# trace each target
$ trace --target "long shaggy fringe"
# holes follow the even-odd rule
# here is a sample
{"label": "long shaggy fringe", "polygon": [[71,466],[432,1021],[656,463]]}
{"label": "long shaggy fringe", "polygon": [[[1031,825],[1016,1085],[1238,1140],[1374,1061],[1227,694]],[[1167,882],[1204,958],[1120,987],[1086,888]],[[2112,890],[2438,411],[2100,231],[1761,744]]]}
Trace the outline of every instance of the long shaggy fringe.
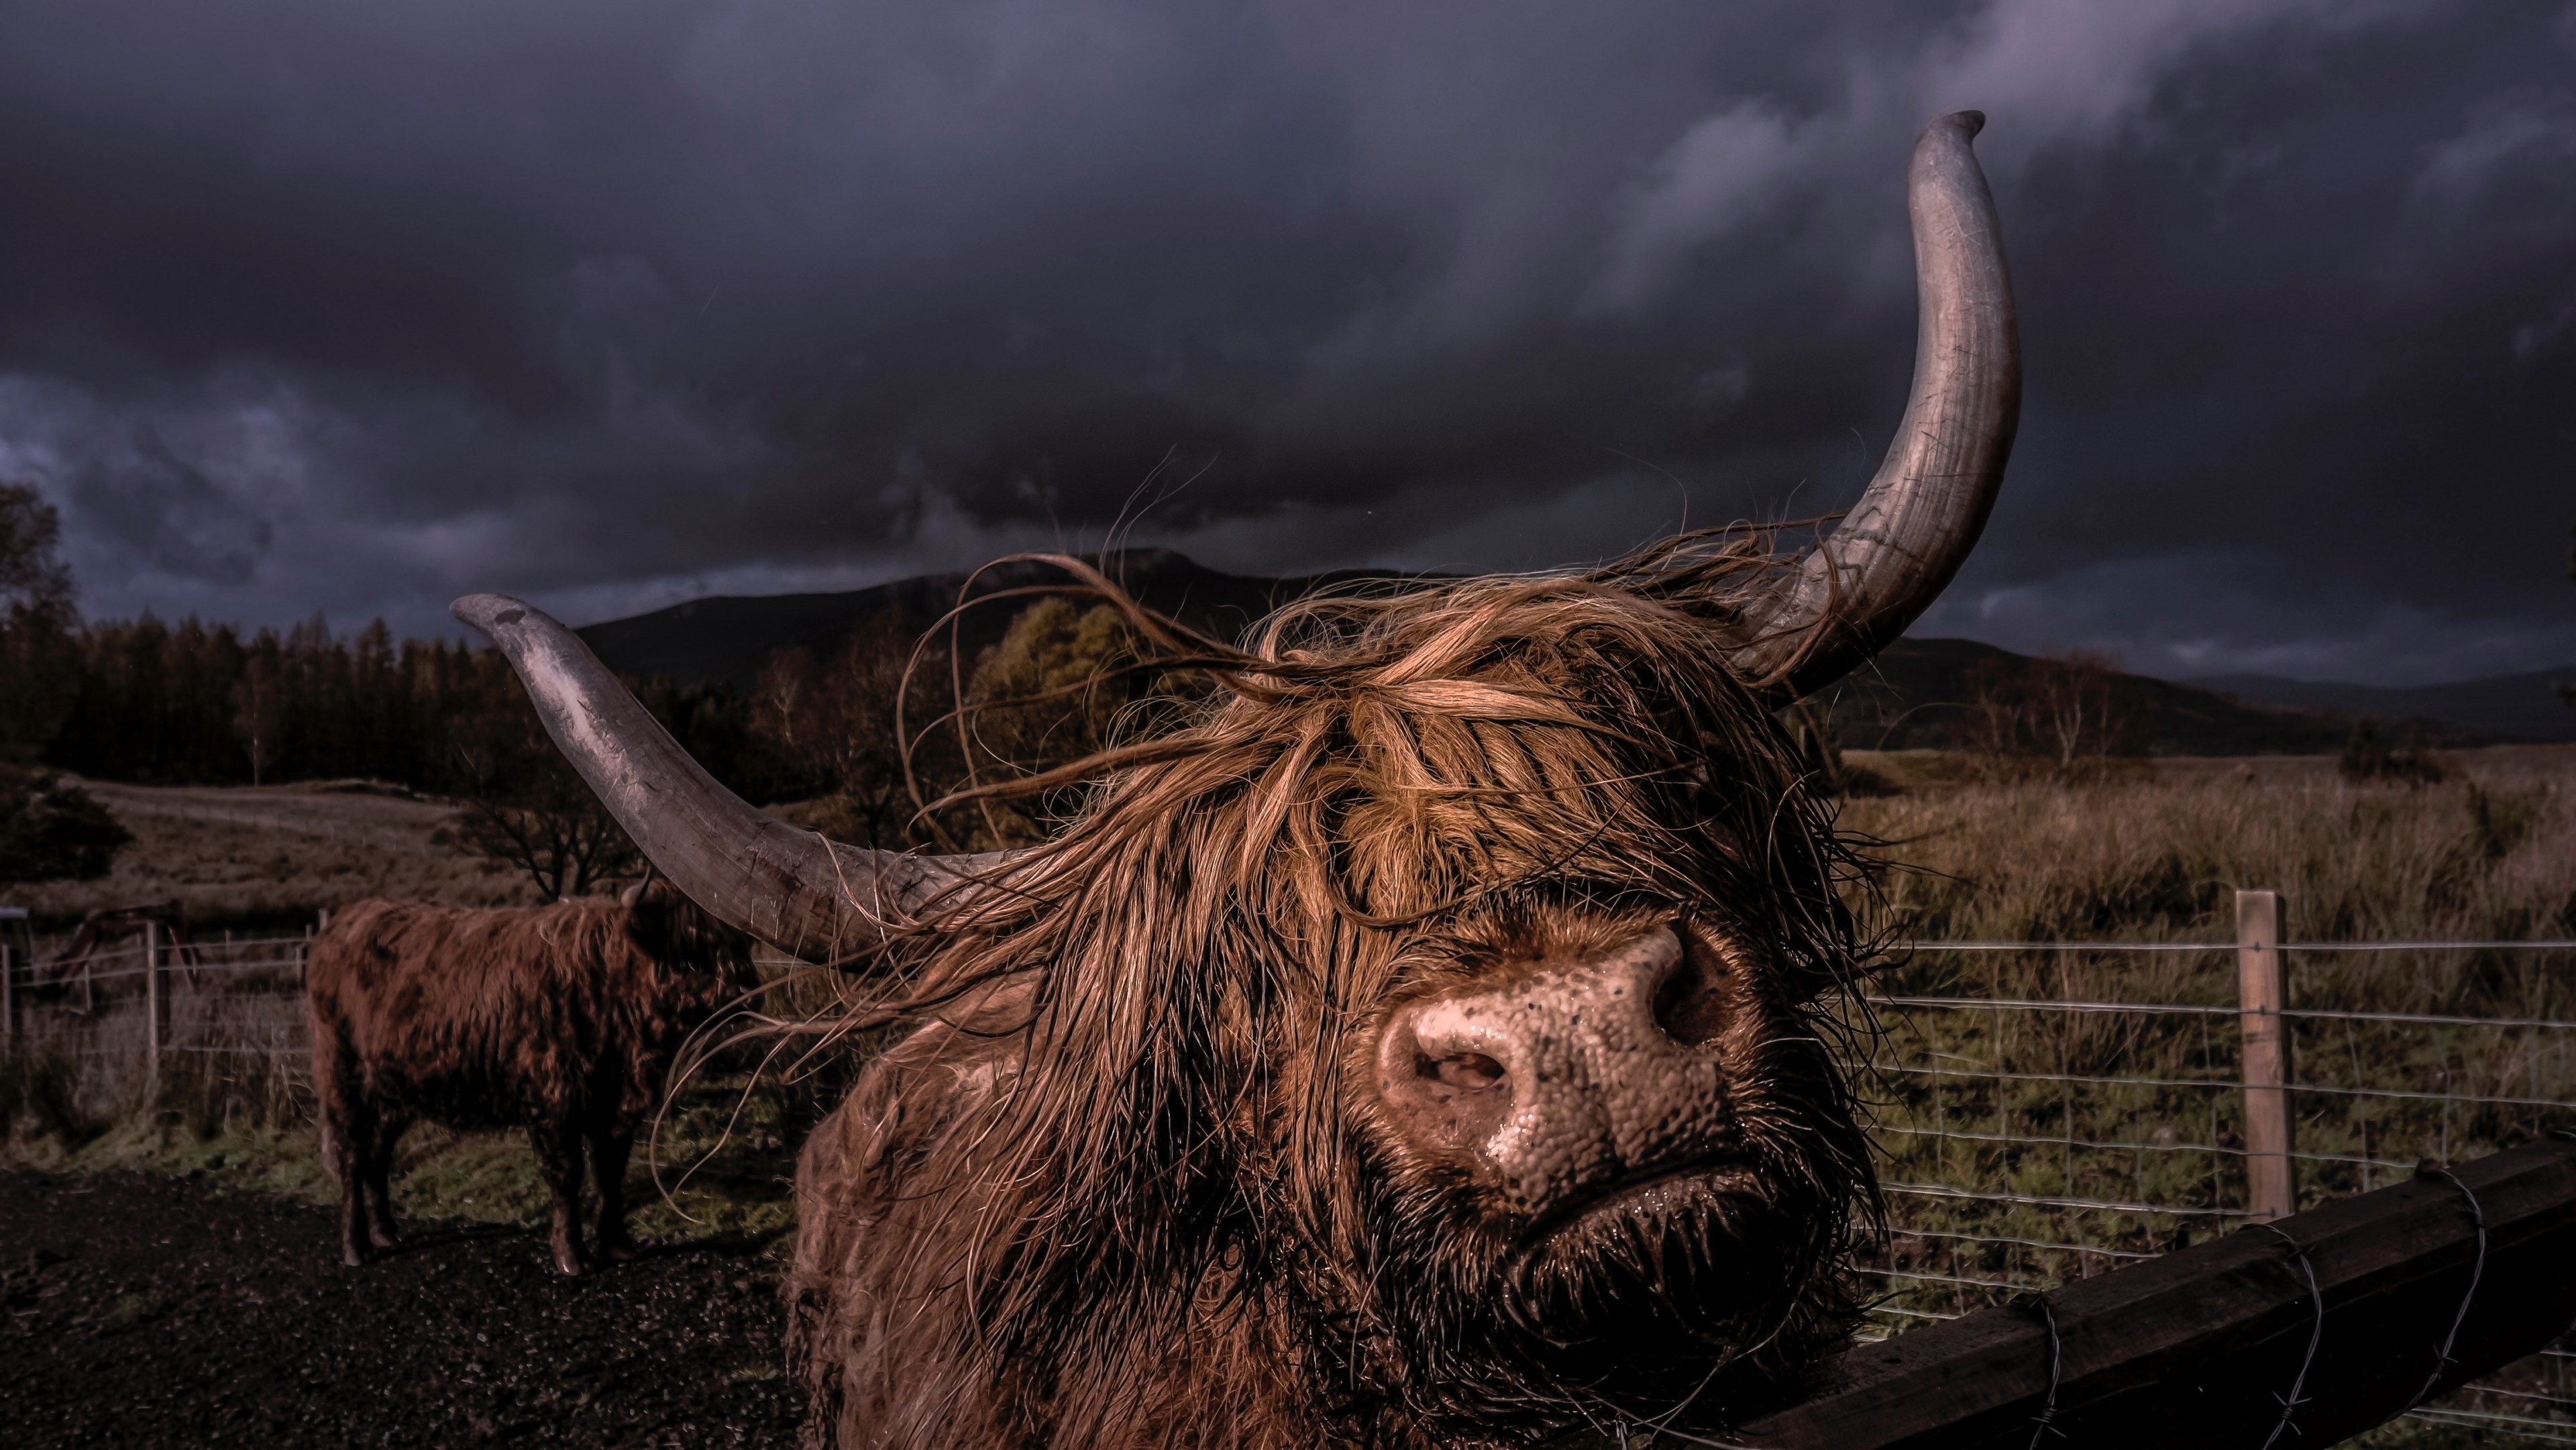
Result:
{"label": "long shaggy fringe", "polygon": [[[790,1283],[792,1350],[814,1395],[816,1443],[1070,1447],[1519,1444],[1595,1419],[1712,1426],[1776,1394],[1850,1325],[1846,1249],[1878,1219],[1876,1192],[1824,1004],[1850,983],[1860,952],[1838,889],[1856,869],[1760,690],[1727,668],[1745,603],[1776,577],[1758,538],[1694,534],[1587,574],[1428,582],[1308,600],[1277,613],[1241,651],[1189,634],[1074,560],[1057,561],[1161,648],[1152,668],[1205,668],[1221,687],[1186,727],[996,791],[1086,791],[1068,827],[890,928],[881,985],[837,1015],[842,1031],[914,1023],[809,1143],[799,1172],[800,1240]],[[1679,1223],[1617,1218],[1543,1254],[1528,1252],[1472,1185],[1412,1161],[1357,1088],[1383,1011],[1439,954],[1569,922],[1686,921],[1746,966],[1767,1029],[1729,1076],[1761,1192]]]}

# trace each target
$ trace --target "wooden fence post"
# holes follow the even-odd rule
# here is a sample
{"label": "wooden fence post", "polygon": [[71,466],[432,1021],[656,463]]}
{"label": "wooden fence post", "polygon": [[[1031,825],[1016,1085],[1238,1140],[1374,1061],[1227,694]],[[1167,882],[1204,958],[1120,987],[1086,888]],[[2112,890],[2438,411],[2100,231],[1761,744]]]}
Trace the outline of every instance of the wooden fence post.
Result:
{"label": "wooden fence post", "polygon": [[161,959],[159,922],[146,920],[144,932],[144,968],[146,995],[147,1068],[146,1103],[157,1101],[166,1026],[167,998]]}
{"label": "wooden fence post", "polygon": [[2286,980],[2278,894],[2270,891],[2236,892],[2240,1019],[2246,1128],[2244,1133],[2249,1211],[2257,1221],[2270,1221],[2298,1211],[2289,1092],[2291,1043],[2281,1012],[2286,1008]]}

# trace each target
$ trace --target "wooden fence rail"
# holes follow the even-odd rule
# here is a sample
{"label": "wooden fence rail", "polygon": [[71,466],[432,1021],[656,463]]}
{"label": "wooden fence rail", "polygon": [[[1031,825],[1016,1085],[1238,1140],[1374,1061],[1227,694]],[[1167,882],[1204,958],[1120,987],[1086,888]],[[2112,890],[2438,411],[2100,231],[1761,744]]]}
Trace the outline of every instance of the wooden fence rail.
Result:
{"label": "wooden fence rail", "polygon": [[1969,1450],[2051,1444],[2091,1447],[2320,1447],[2391,1419],[2436,1394],[2543,1349],[2576,1321],[2576,1143],[2560,1136],[2265,1224],[1993,1309],[1852,1350],[1832,1368],[1819,1395],[1745,1427],[1730,1443],[1786,1450]]}

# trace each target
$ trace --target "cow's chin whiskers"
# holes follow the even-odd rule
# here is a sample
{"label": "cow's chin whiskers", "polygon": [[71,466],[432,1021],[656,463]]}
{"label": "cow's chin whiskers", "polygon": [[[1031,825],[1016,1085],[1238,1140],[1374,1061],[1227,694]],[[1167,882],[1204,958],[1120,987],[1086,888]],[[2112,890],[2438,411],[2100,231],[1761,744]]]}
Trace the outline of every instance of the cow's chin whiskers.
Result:
{"label": "cow's chin whiskers", "polygon": [[1754,1251],[1762,1241],[1776,1237],[1775,1208],[1761,1200],[1758,1180],[1738,1167],[1711,1167],[1616,1189],[1562,1217],[1511,1256],[1505,1273],[1506,1300],[1523,1332],[1550,1349],[1587,1358],[1585,1348],[1623,1339],[1642,1317],[1654,1322],[1659,1342],[1698,1341],[1703,1354],[1737,1337],[1745,1316],[1776,1296],[1777,1258]]}
{"label": "cow's chin whiskers", "polygon": [[1404,1296],[1367,1295],[1386,1336],[1375,1342],[1411,1390],[1404,1397],[1428,1423],[1488,1431],[1505,1423],[1561,1431],[1603,1406],[1640,1421],[1683,1406],[1694,1424],[1765,1400],[1804,1362],[1848,1331],[1849,1290],[1833,1263],[1851,1199],[1832,1162],[1805,1162],[1808,1143],[1747,1145],[1745,1152],[1654,1179],[1622,1184],[1545,1224],[1500,1209],[1485,1189],[1454,1175],[1399,1169],[1378,1242],[1391,1250],[1381,1282],[1413,1285]]}

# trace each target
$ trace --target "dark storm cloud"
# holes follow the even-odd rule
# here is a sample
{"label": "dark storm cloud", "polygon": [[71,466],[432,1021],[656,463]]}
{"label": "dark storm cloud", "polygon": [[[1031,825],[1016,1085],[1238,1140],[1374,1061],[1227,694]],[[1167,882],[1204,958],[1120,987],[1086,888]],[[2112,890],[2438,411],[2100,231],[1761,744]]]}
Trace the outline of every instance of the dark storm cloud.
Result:
{"label": "dark storm cloud", "polygon": [[2576,503],[2576,21],[2564,7],[2202,0],[1624,6],[1146,3],[367,4],[37,0],[0,18],[0,468],[65,504],[90,605],[279,619],[320,608],[428,627],[450,593],[508,586],[589,617],[699,591],[831,587],[1100,532],[1151,499],[1139,530],[1237,568],[1554,564],[1622,547],[1672,524],[1836,507],[1866,479],[1901,401],[1913,323],[1901,193],[1904,148],[1925,116],[1978,105],[2023,302],[2031,381],[2021,447],[1986,547],[1928,627],[2024,646],[2109,644],[2144,666],[2417,677],[2576,659],[2562,557]]}

